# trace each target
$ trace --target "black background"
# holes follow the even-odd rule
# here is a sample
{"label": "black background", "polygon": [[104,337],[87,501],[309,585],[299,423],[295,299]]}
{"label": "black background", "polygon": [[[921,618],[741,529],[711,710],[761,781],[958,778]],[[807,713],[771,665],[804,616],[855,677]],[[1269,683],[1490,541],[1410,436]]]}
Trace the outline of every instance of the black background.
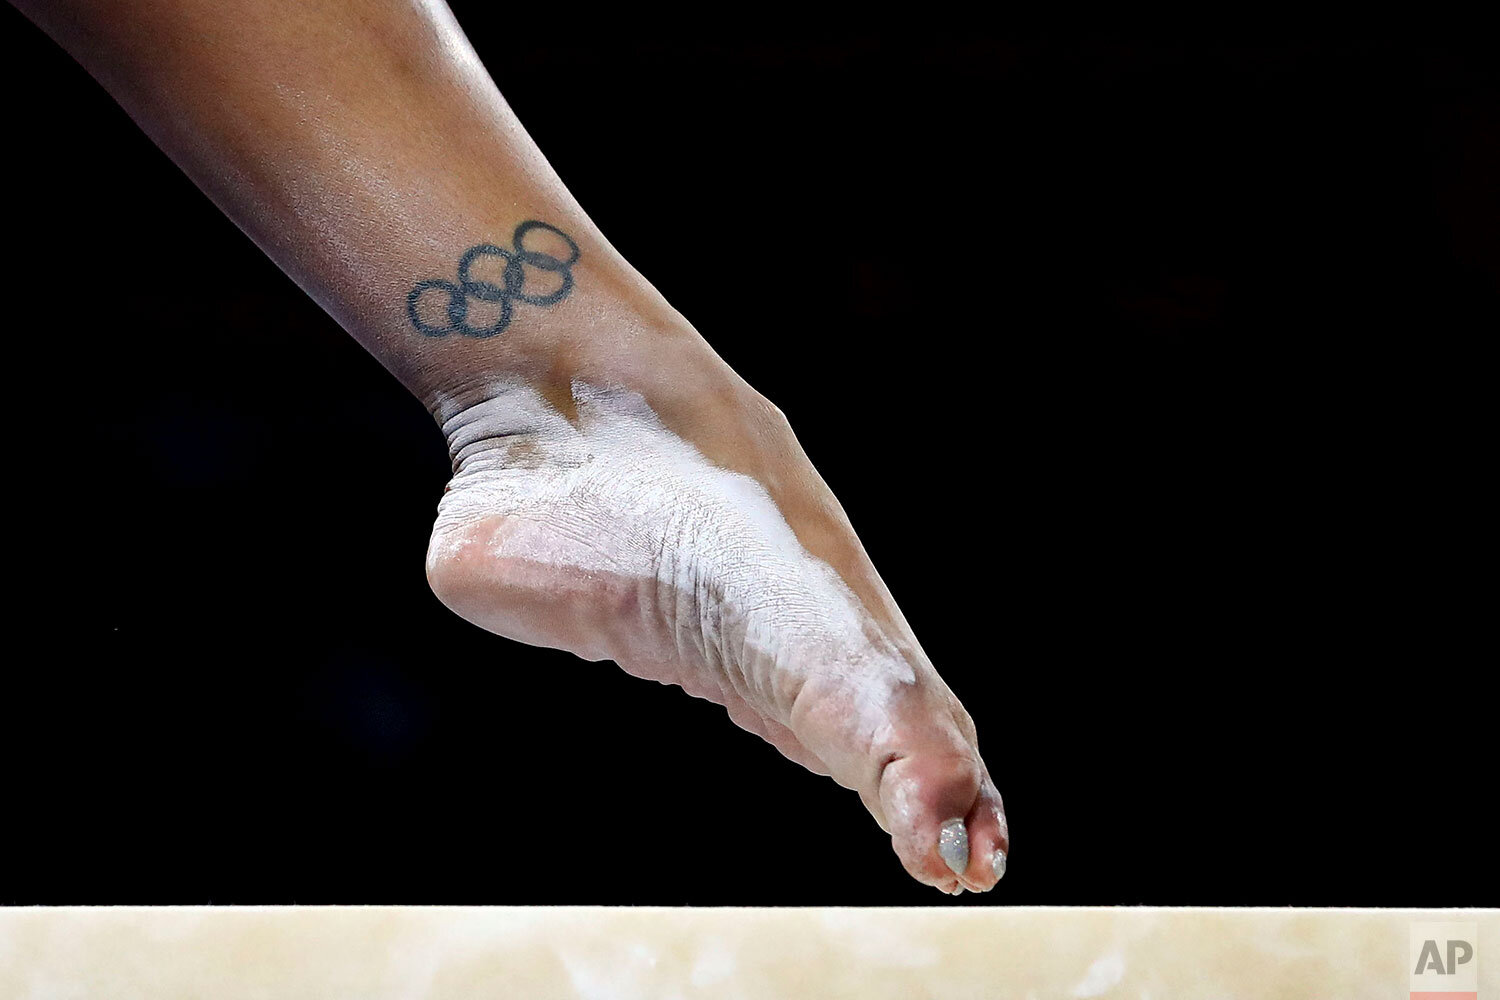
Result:
{"label": "black background", "polygon": [[0,690],[0,900],[11,902],[293,902],[1001,905],[1005,903],[1496,904],[1499,880],[1482,808],[1493,795],[1495,702],[1472,685],[1485,661],[1466,639],[1484,606],[1468,574],[1493,575],[1465,521],[1478,454],[1460,444],[1478,413],[1476,348],[1500,328],[1496,78],[1478,40],[1007,37],[850,25],[844,33],[578,25],[466,1],[456,10],[519,116],[602,229],[746,378],[783,407],[944,676],[971,710],[1012,820],[1012,870],[996,893],[953,901],[908,879],[857,800],[728,724],[721,709],[600,665],[490,637],[445,612],[423,581],[424,542],[447,471],[443,443],[423,410],[216,211],[77,66],[11,9],[0,11],[0,76],[6,107],[8,417],[12,498],[10,654]]}

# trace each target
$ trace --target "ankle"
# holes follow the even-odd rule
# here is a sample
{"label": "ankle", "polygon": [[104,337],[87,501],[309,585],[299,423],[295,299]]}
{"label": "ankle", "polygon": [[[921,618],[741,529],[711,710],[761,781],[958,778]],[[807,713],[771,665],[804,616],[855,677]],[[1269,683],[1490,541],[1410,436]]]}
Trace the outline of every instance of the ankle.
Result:
{"label": "ankle", "polygon": [[632,396],[658,420],[683,438],[692,439],[718,424],[738,425],[742,414],[775,411],[768,402],[734,374],[693,329],[684,323],[636,327],[624,336],[582,338],[569,334],[552,341],[555,349],[533,354],[520,363],[478,366],[449,379],[426,395],[426,405],[445,435],[455,473],[502,448],[513,454],[522,443],[557,437],[579,425],[581,409],[600,392]]}

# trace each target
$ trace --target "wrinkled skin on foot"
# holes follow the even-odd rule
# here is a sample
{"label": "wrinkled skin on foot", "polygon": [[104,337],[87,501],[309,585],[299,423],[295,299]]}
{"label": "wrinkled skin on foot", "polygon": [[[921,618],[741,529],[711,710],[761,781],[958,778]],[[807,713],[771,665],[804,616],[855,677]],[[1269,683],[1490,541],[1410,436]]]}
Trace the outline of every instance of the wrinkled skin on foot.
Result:
{"label": "wrinkled skin on foot", "polygon": [[441,403],[438,414],[452,450],[456,473],[441,502],[428,556],[428,577],[439,599],[462,617],[488,630],[527,643],[564,649],[590,660],[612,659],[631,674],[673,684],[724,706],[733,721],[776,746],[785,756],[857,792],[913,878],[947,892],[989,890],[1003,873],[1009,843],[1001,798],[980,756],[972,720],[924,655],[855,537],[843,511],[811,466],[779,411],[722,368],[709,368],[694,392],[629,388],[574,379],[564,384],[492,383]]}

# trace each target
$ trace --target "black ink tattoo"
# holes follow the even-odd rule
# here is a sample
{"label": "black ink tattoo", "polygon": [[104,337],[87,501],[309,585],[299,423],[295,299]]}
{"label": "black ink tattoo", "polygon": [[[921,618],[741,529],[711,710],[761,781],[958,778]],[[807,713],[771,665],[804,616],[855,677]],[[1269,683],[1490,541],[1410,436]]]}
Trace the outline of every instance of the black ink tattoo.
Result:
{"label": "black ink tattoo", "polygon": [[[441,337],[453,333],[476,338],[492,337],[504,331],[512,321],[513,301],[539,306],[550,306],[566,298],[573,290],[574,280],[571,267],[582,256],[579,247],[571,237],[548,223],[532,220],[517,225],[512,238],[513,248],[508,250],[488,243],[472,246],[458,259],[457,283],[439,279],[429,279],[418,282],[407,297],[407,314],[413,326],[426,337]],[[565,260],[524,247],[525,236],[538,228],[554,234],[566,243],[570,256]],[[562,275],[558,289],[543,294],[527,293],[525,289],[525,265]],[[445,311],[447,324],[434,325],[422,319],[421,300],[428,291],[442,291],[449,297]],[[470,277],[470,270],[475,261],[487,255],[504,259],[503,285]],[[487,325],[475,328],[468,321],[469,299],[499,304],[498,316]]]}

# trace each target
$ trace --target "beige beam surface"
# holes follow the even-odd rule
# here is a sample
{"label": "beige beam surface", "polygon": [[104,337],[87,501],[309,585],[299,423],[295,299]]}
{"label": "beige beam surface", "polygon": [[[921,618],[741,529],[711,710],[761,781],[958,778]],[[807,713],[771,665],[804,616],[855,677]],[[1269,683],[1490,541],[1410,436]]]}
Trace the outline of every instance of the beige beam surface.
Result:
{"label": "beige beam surface", "polygon": [[1432,934],[1476,937],[1460,975],[1475,977],[1479,1000],[1500,1000],[1500,910],[1375,910],[962,907],[905,908],[368,907],[109,907],[0,909],[0,999],[126,998],[227,1000],[480,998],[620,1000],[836,997],[960,1000],[964,998],[1407,998],[1417,941]]}

